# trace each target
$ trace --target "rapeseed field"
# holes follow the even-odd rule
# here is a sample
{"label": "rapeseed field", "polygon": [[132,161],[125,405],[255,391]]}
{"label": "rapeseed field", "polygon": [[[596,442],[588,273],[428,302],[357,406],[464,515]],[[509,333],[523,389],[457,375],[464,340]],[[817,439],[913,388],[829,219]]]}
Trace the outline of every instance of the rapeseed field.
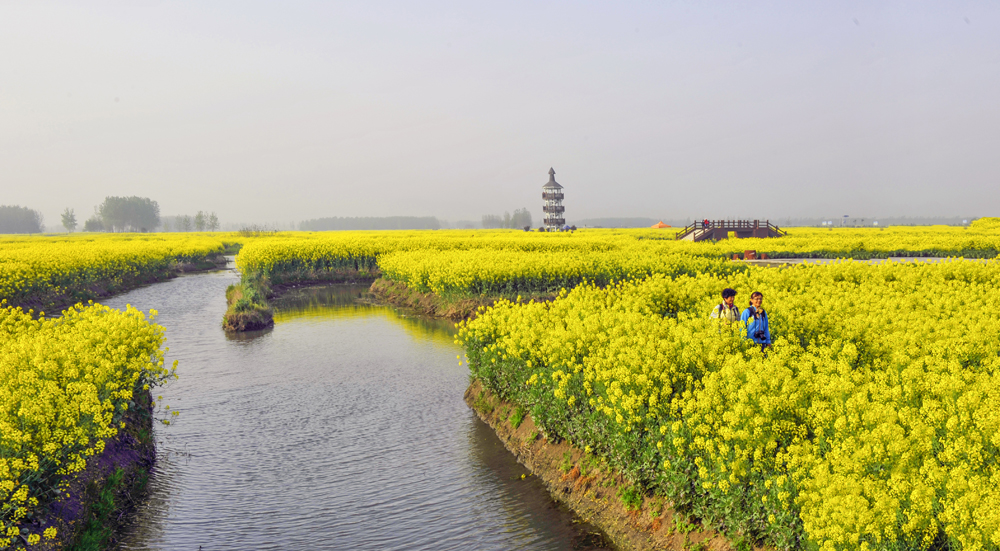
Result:
{"label": "rapeseed field", "polygon": [[[300,232],[232,239],[244,243],[236,261],[244,276],[274,282],[323,279],[346,272],[384,278],[440,296],[476,295],[499,299],[460,327],[458,341],[466,348],[470,369],[488,388],[525,409],[549,438],[569,439],[605,459],[637,487],[664,497],[704,522],[782,549],[1000,549],[1000,321],[994,313],[1000,298],[1000,222],[984,218],[968,228],[792,229],[786,238],[680,242],[661,230],[583,230],[571,233],[496,231]],[[171,376],[163,363],[163,329],[134,308],[118,312],[96,304],[80,304],[51,319],[9,305],[76,296],[96,286],[115,290],[170,269],[170,264],[222,253],[224,241],[209,234],[0,237],[0,395],[0,539],[11,545],[34,507],[59,491],[57,479],[80,470],[117,430],[134,394]],[[731,326],[708,317],[723,287],[735,288],[742,307],[752,290],[763,292],[774,339],[766,353],[746,339],[738,323]],[[767,269],[728,259],[748,248],[777,257],[830,258],[913,256],[966,257],[932,261],[868,265],[848,261]],[[542,303],[519,298],[521,294],[552,297]]]}
{"label": "rapeseed field", "polygon": [[[466,347],[470,370],[492,391],[529,411],[547,436],[590,448],[644,489],[669,498],[683,510],[731,532],[746,534],[781,549],[998,549],[1000,542],[1000,320],[994,313],[1000,300],[1000,261],[954,261],[868,265],[850,262],[780,268],[756,268],[729,274],[661,275],[605,286],[581,285],[548,302],[502,301],[461,325],[458,342]],[[725,286],[736,289],[742,302],[754,291],[763,292],[775,343],[765,353],[746,338],[740,323],[729,325],[707,317]]]}

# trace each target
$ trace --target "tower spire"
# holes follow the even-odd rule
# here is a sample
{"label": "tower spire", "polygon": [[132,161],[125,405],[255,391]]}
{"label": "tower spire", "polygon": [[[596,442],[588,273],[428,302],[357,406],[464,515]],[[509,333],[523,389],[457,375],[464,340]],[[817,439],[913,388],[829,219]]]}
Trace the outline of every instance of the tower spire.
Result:
{"label": "tower spire", "polygon": [[549,174],[550,177],[548,183],[543,186],[543,197],[544,203],[543,207],[544,219],[544,224],[549,231],[560,229],[565,225],[564,208],[562,205],[563,194],[561,185],[556,182],[554,177],[555,173],[554,169],[550,167]]}

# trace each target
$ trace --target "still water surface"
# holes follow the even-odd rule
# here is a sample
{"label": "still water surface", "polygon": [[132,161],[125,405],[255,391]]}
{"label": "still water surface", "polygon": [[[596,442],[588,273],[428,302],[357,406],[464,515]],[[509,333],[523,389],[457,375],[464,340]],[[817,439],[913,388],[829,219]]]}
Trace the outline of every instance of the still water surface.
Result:
{"label": "still water surface", "polygon": [[228,338],[219,326],[225,309],[224,290],[239,277],[228,271],[187,276],[146,287],[104,302],[111,306],[159,310],[158,322],[167,328],[168,360],[178,359],[180,379],[156,391],[181,415],[173,426],[157,428],[158,462],[150,484],[150,494],[127,533],[123,549],[208,550],[286,549],[423,550],[604,549],[592,530],[553,502],[542,485],[511,457],[493,433],[466,406],[461,398],[469,380],[466,366],[459,366],[451,323],[414,316],[365,301],[365,287],[330,287],[301,290],[281,300],[273,330]]}

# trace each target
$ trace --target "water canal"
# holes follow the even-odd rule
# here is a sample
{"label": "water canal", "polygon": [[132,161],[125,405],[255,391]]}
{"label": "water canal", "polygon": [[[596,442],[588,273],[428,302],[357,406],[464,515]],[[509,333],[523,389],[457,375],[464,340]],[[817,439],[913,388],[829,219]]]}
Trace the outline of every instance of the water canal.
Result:
{"label": "water canal", "polygon": [[150,492],[125,534],[124,549],[246,550],[251,549],[489,550],[604,549],[593,530],[552,501],[545,488],[512,458],[489,428],[468,409],[461,398],[468,383],[467,367],[458,365],[451,323],[414,316],[365,300],[366,288],[341,286],[300,290],[279,301],[275,328],[261,333],[228,338],[220,327],[226,286],[239,278],[232,270],[179,277],[105,301],[109,306],[159,310],[158,322],[167,328],[168,360],[178,359],[180,379],[159,390],[166,403],[182,412],[174,425],[157,427],[158,462],[150,483]]}

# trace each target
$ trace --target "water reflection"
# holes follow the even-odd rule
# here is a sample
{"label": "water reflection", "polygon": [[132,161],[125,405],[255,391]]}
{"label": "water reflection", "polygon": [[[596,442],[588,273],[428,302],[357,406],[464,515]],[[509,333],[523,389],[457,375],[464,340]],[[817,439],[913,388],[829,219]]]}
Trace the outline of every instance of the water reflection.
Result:
{"label": "water reflection", "polygon": [[547,490],[543,482],[528,471],[523,465],[511,460],[511,456],[490,427],[477,418],[468,431],[470,463],[480,466],[477,470],[475,484],[491,486],[490,496],[495,496],[487,506],[503,508],[505,515],[505,526],[511,534],[516,534],[523,548],[530,549],[537,548],[542,542],[532,541],[529,533],[523,533],[516,528],[520,525],[540,523],[548,526],[549,530],[559,532],[559,537],[569,542],[572,549],[582,551],[594,551],[607,549],[608,545],[598,531],[590,525],[577,519],[566,522],[573,515],[564,506],[550,499],[539,499],[538,496],[547,496]]}
{"label": "water reflection", "polygon": [[247,343],[269,334],[274,330],[273,326],[264,329],[240,332],[229,332],[225,333],[225,338],[229,341],[236,343]]}
{"label": "water reflection", "polygon": [[443,319],[431,318],[401,309],[378,303],[366,285],[333,285],[320,287],[308,287],[290,290],[274,302],[276,324],[289,322],[295,320],[309,320],[315,322],[348,318],[367,318],[378,317],[400,326],[416,340],[427,339],[450,343],[454,341],[455,331],[454,323]]}
{"label": "water reflection", "polygon": [[134,291],[107,303],[118,308],[128,302],[141,309],[157,308],[169,340],[168,360],[179,359],[181,378],[157,393],[182,412],[176,425],[157,429],[159,460],[150,483],[150,498],[142,505],[122,547],[128,549],[546,549],[597,549],[571,515],[554,504],[536,478],[519,479],[524,470],[462,402],[468,371],[457,363],[450,322],[420,318],[372,303],[363,288],[343,286],[297,290],[278,302],[275,328],[248,339],[229,340],[221,329],[225,287],[237,278],[232,272],[186,276]]}

